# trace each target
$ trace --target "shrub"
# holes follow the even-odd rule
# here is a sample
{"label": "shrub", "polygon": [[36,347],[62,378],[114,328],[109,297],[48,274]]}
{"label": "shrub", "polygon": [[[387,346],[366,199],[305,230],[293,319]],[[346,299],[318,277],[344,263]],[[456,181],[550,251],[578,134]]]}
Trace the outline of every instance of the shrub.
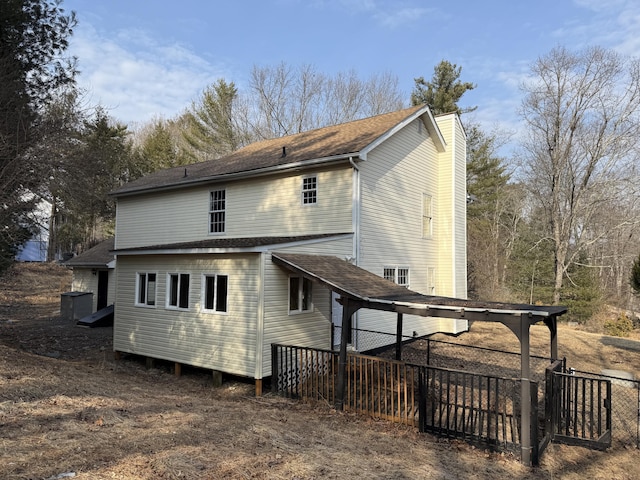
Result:
{"label": "shrub", "polygon": [[628,337],[632,331],[634,327],[633,321],[625,314],[623,313],[618,315],[615,319],[605,321],[604,325],[605,333],[608,335],[622,337]]}

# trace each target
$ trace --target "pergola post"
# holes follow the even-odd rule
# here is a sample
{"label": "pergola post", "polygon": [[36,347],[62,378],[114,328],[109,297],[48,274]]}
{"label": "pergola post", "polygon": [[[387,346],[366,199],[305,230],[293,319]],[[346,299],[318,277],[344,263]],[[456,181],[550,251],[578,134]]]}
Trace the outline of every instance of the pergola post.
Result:
{"label": "pergola post", "polygon": [[531,465],[532,458],[531,431],[532,427],[531,422],[531,394],[530,371],[530,330],[528,321],[526,327],[522,317],[520,325],[521,365],[521,460],[524,465]]}
{"label": "pergola post", "polygon": [[340,345],[338,371],[336,387],[335,406],[337,410],[342,410],[344,405],[346,378],[347,352],[347,347],[351,325],[351,317],[361,306],[346,297],[341,297],[343,306],[342,317],[341,340]]}
{"label": "pergola post", "polygon": [[395,357],[398,361],[402,360],[402,341],[403,319],[403,314],[399,312],[397,314],[396,341],[396,357]]}

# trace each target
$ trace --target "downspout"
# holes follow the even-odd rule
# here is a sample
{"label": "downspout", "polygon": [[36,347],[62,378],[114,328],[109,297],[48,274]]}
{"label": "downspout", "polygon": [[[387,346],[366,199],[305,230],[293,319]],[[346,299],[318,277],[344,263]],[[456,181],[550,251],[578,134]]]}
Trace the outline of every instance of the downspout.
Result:
{"label": "downspout", "polygon": [[353,160],[353,157],[349,157],[349,162],[353,168],[353,178],[352,187],[353,191],[352,196],[352,224],[354,232],[353,248],[352,255],[354,259],[354,263],[357,267],[359,263],[360,245],[360,207],[361,203],[360,186],[360,173],[359,169]]}
{"label": "downspout", "polygon": [[[352,250],[353,264],[358,267],[360,258],[360,215],[361,203],[360,180],[360,171],[353,159],[353,157],[349,157],[349,162],[353,168],[352,187],[352,224],[354,233]],[[358,313],[356,310],[352,317],[352,328],[357,329],[358,327]]]}

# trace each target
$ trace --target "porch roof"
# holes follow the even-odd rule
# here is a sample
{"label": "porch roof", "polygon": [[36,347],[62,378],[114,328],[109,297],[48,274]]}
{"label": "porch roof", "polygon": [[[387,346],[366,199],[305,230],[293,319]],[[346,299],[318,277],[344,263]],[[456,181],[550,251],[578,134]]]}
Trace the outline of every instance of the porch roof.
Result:
{"label": "porch roof", "polygon": [[566,306],[547,306],[479,301],[437,296],[430,296],[415,292],[334,256],[283,253],[273,252],[272,257],[273,262],[289,270],[321,283],[342,296],[361,303],[363,308],[367,308],[426,316],[489,321],[501,321],[503,315],[513,315],[530,318],[532,323],[551,317],[556,317],[567,312]]}

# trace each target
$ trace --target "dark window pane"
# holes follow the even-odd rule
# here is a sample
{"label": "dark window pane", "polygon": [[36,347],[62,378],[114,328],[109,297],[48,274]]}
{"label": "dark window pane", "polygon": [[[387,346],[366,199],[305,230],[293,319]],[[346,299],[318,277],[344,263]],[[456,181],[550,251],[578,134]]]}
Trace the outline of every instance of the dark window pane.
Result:
{"label": "dark window pane", "polygon": [[216,303],[216,311],[223,312],[227,312],[227,298],[228,280],[227,276],[221,275],[223,276],[217,276]]}

